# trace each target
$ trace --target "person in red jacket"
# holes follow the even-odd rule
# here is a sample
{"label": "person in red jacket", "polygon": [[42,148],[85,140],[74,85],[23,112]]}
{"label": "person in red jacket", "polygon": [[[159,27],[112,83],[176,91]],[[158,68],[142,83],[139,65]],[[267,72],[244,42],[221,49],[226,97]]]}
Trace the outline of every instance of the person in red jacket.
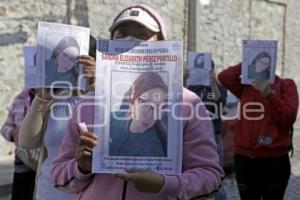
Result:
{"label": "person in red jacket", "polygon": [[241,63],[222,71],[218,76],[219,81],[231,92],[240,99],[241,105],[241,110],[239,118],[235,128],[235,167],[236,177],[240,194],[242,200],[270,200],[282,200],[290,177],[291,169],[288,152],[288,147],[291,142],[289,132],[296,119],[299,99],[296,86],[294,81],[290,79],[283,79],[275,75],[275,82],[271,84],[264,80],[254,80],[252,85],[241,85]]}

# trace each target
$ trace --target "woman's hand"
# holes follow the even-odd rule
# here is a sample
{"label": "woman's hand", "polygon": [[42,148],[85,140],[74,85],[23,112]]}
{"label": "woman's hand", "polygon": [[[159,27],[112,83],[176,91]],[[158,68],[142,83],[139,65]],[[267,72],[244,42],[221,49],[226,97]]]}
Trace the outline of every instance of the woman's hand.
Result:
{"label": "woman's hand", "polygon": [[50,89],[46,88],[38,88],[36,94],[40,99],[45,100],[50,100],[52,98],[51,94]]}
{"label": "woman's hand", "polygon": [[87,78],[88,82],[88,86],[92,86],[93,85],[95,81],[96,67],[96,62],[94,58],[90,56],[86,55],[82,55],[78,58],[77,62],[84,65],[84,69],[83,72],[84,74]]}
{"label": "woman's hand", "polygon": [[92,153],[93,147],[95,147],[97,143],[97,138],[96,134],[89,132],[82,132],[80,136],[79,142],[75,153],[75,160],[77,161],[79,169],[84,173],[89,174],[87,173],[91,173],[92,165]]}
{"label": "woman's hand", "polygon": [[84,68],[84,74],[90,77],[94,77],[94,76],[96,72],[96,63],[94,58],[90,56],[86,55],[83,55],[79,56],[79,58],[77,62],[81,64],[85,65]]}
{"label": "woman's hand", "polygon": [[273,93],[273,92],[267,80],[261,80],[257,79],[252,82],[252,86],[257,90],[261,92],[260,93],[264,96],[267,96]]}
{"label": "woman's hand", "polygon": [[161,190],[164,184],[164,177],[160,174],[157,173],[153,171],[137,169],[127,169],[126,172],[128,173],[117,173],[113,175],[116,177],[122,179],[122,180],[131,182],[134,186],[139,192],[152,193],[159,193]]}

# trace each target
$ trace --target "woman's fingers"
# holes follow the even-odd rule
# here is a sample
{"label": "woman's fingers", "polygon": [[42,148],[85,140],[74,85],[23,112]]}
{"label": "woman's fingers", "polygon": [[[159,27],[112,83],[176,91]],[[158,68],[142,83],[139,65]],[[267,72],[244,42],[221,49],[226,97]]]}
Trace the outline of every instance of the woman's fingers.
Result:
{"label": "woman's fingers", "polygon": [[75,155],[75,160],[77,161],[79,169],[83,172],[85,173],[89,173],[91,172],[92,154],[92,148],[89,147],[84,145],[85,146],[78,146]]}
{"label": "woman's fingers", "polygon": [[164,177],[161,175],[155,172],[147,170],[141,169],[127,169],[126,172],[128,173],[118,173],[114,174],[114,176],[123,180],[127,181],[132,182],[134,186],[138,191],[143,192],[156,193],[160,191],[163,186],[164,182]]}
{"label": "woman's fingers", "polygon": [[83,133],[80,135],[79,146],[81,146],[85,145],[91,148],[92,148],[97,145],[97,136],[94,134],[88,132],[84,132],[86,133]]}
{"label": "woman's fingers", "polygon": [[95,66],[95,61],[86,59],[79,59],[78,62],[79,63],[83,64],[87,66]]}
{"label": "woman's fingers", "polygon": [[40,88],[38,89],[37,90],[37,96],[42,99],[47,100],[51,99],[51,96],[50,89],[44,88]]}
{"label": "woman's fingers", "polygon": [[86,65],[95,66],[95,60],[94,58],[90,56],[83,55],[79,57],[77,61],[79,63],[85,64]]}
{"label": "woman's fingers", "polygon": [[124,173],[117,173],[115,174],[114,175],[114,176],[121,179],[125,181],[133,182],[134,184],[135,180],[136,182],[137,176],[136,174],[132,174],[126,173],[128,174]]}
{"label": "woman's fingers", "polygon": [[95,73],[95,67],[93,66],[85,66],[83,71],[84,73],[85,74],[90,75],[94,75]]}
{"label": "woman's fingers", "polygon": [[80,146],[77,151],[77,158],[80,159],[90,157],[92,157],[92,148],[85,146]]}
{"label": "woman's fingers", "polygon": [[84,74],[90,75],[94,75],[95,74],[96,64],[95,60],[94,58],[90,56],[89,56],[84,55],[80,56],[78,60],[77,61],[77,62],[82,64],[85,65],[84,68]]}
{"label": "woman's fingers", "polygon": [[85,59],[96,60],[94,58],[88,55],[80,55],[79,58]]}
{"label": "woman's fingers", "polygon": [[135,173],[141,172],[139,173],[143,172],[146,172],[150,170],[143,169],[133,168],[128,168],[130,169],[125,169],[126,172],[130,174]]}
{"label": "woman's fingers", "polygon": [[79,146],[78,148],[78,152],[87,152],[92,153],[93,150],[94,149],[88,146],[84,145],[83,146]]}
{"label": "woman's fingers", "polygon": [[89,138],[91,138],[95,140],[99,139],[98,138],[97,135],[91,132],[83,132],[82,131],[81,136],[85,136]]}

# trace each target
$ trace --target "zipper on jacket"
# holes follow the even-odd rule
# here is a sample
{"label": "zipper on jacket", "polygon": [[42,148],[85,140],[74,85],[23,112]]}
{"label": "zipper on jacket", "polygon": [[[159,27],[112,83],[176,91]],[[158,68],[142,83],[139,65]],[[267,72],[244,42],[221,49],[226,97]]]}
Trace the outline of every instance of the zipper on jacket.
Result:
{"label": "zipper on jacket", "polygon": [[129,183],[127,181],[123,181],[123,186],[121,200],[126,200],[127,184]]}

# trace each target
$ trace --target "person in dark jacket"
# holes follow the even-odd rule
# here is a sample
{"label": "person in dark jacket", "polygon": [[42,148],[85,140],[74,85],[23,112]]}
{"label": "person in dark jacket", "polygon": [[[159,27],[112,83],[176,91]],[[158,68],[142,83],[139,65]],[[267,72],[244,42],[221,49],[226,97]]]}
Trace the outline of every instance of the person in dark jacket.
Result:
{"label": "person in dark jacket", "polygon": [[[218,83],[216,79],[215,68],[214,62],[212,60],[212,69],[209,74],[210,74],[210,86],[200,85],[192,85],[188,86],[188,90],[189,89],[195,93],[201,98],[205,105],[208,111],[214,126],[215,137],[215,141],[217,145],[217,150],[219,157],[219,162],[222,167],[223,165],[223,149],[221,133],[222,129],[222,124],[221,115],[223,114],[224,106],[226,105],[227,91],[220,83]],[[223,200],[227,199],[225,190],[223,186],[222,186],[216,196],[216,200]]]}

